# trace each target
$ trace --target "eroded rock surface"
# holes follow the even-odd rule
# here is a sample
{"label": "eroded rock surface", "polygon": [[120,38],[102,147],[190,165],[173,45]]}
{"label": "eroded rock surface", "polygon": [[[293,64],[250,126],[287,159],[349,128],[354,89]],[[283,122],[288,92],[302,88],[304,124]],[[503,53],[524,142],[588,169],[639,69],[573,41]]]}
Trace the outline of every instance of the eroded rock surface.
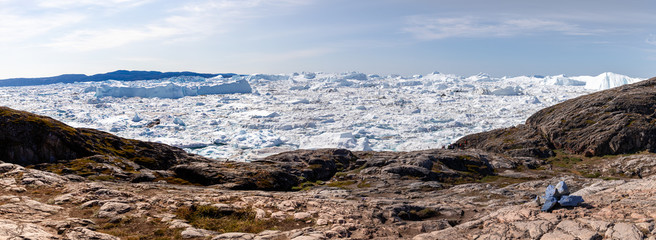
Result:
{"label": "eroded rock surface", "polygon": [[477,148],[497,152],[501,152],[516,156],[534,156],[543,157],[553,155],[551,150],[560,149],[573,153],[591,156],[600,156],[614,154],[634,153],[645,150],[652,152],[656,151],[656,118],[653,107],[656,102],[656,77],[641,82],[594,93],[576,98],[541,110],[527,119],[526,124],[467,136],[457,141],[456,146]]}

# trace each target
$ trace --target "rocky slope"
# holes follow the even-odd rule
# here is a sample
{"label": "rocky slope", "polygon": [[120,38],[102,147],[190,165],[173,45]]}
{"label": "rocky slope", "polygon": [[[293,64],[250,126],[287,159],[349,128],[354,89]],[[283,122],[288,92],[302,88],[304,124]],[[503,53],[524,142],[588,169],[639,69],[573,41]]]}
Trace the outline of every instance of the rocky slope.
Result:
{"label": "rocky slope", "polygon": [[514,127],[476,134],[464,137],[455,143],[458,145],[505,153],[515,156],[526,156],[547,157],[553,155],[552,150],[563,150],[570,153],[594,156],[612,155],[648,151],[652,152],[656,150],[656,113],[654,107],[656,100],[656,77],[644,81],[583,96],[540,110],[529,118],[525,124]]}
{"label": "rocky slope", "polygon": [[[210,160],[161,144],[125,139],[90,129],[74,129],[52,119],[6,108],[0,108],[0,159],[6,163],[0,163],[0,238],[22,239],[402,239],[655,239],[656,195],[656,154],[651,153],[654,139],[651,124],[655,78],[647,81],[574,99],[536,113],[524,125],[468,136],[456,142],[460,149],[442,149],[408,152],[355,152],[339,149],[301,150],[278,154],[250,163]],[[573,195],[583,196],[585,202],[582,206],[543,212],[534,200],[547,186],[562,180],[568,184]],[[621,153],[635,154],[597,156]]]}

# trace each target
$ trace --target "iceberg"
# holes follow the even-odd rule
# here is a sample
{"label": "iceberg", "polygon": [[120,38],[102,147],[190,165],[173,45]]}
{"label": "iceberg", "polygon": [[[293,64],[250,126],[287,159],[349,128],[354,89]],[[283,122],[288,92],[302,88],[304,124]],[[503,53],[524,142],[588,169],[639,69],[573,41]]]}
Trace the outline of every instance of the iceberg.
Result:
{"label": "iceberg", "polygon": [[490,95],[503,96],[514,96],[521,95],[522,93],[522,88],[518,86],[512,87],[513,86],[510,86],[503,88],[492,91],[491,90],[488,94]]}
{"label": "iceberg", "polygon": [[118,86],[102,85],[96,88],[96,97],[100,98],[105,97],[130,97],[153,98],[165,98],[176,99],[188,96],[224,94],[247,93],[252,93],[252,89],[249,83],[244,80],[239,80],[237,81],[227,82],[215,85],[207,85],[187,87],[178,85],[171,83],[163,86],[149,87],[130,87]]}
{"label": "iceberg", "polygon": [[585,86],[586,82],[585,81],[577,80],[567,77],[563,75],[558,75],[554,76],[548,76],[544,78],[544,83],[545,85],[566,86]]}
{"label": "iceberg", "polygon": [[573,79],[586,82],[585,87],[586,89],[597,90],[603,90],[621,86],[627,84],[635,83],[644,80],[639,78],[633,78],[623,75],[610,72],[606,72],[596,76],[585,76],[573,77]]}
{"label": "iceberg", "polygon": [[362,151],[371,151],[370,143],[367,138],[362,139],[364,140],[359,141],[355,138],[353,134],[349,132],[344,132],[342,133],[325,133],[315,136],[310,137],[303,141],[299,147],[299,149],[310,149],[333,148],[343,148],[351,150]]}

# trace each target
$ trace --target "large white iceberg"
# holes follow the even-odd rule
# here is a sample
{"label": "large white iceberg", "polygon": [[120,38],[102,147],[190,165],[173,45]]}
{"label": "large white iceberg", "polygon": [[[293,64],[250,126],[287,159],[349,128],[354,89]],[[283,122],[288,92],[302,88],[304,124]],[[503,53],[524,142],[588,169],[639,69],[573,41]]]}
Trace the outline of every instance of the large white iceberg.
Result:
{"label": "large white iceberg", "polygon": [[227,82],[214,85],[191,86],[191,87],[182,86],[172,83],[163,86],[149,87],[143,87],[139,86],[135,87],[114,86],[108,85],[102,85],[96,88],[96,97],[131,97],[154,98],[181,98],[187,96],[207,95],[222,94],[251,93],[252,89],[249,83],[244,80],[239,80],[237,81]]}
{"label": "large white iceberg", "polygon": [[587,76],[573,77],[573,79],[586,82],[585,87],[586,89],[597,90],[603,90],[612,88],[624,85],[638,82],[644,80],[639,78],[633,78],[623,75],[610,72],[606,72],[596,76]]}
{"label": "large white iceberg", "polygon": [[577,80],[567,77],[563,75],[558,75],[554,76],[548,76],[544,78],[544,84],[548,85],[565,86],[585,86],[586,82],[585,81]]}

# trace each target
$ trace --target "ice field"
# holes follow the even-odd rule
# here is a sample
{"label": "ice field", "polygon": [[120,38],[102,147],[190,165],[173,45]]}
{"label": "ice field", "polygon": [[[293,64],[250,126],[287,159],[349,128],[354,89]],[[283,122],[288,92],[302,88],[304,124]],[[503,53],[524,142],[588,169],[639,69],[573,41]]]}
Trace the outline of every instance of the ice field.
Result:
{"label": "ice field", "polygon": [[435,148],[441,148],[468,134],[519,124],[536,111],[571,98],[596,91],[642,80],[613,73],[604,73],[597,76],[528,76],[496,78],[483,74],[466,77],[434,72],[426,75],[405,76],[382,76],[359,73],[301,73],[274,75],[259,74],[224,78],[179,77],[166,79],[130,82],[108,81],[14,87],[0,87],[0,105],[49,116],[75,127],[95,128],[128,138],[165,143],[181,147],[190,152],[213,158],[248,161],[286,150],[337,147],[355,150],[404,151]]}

